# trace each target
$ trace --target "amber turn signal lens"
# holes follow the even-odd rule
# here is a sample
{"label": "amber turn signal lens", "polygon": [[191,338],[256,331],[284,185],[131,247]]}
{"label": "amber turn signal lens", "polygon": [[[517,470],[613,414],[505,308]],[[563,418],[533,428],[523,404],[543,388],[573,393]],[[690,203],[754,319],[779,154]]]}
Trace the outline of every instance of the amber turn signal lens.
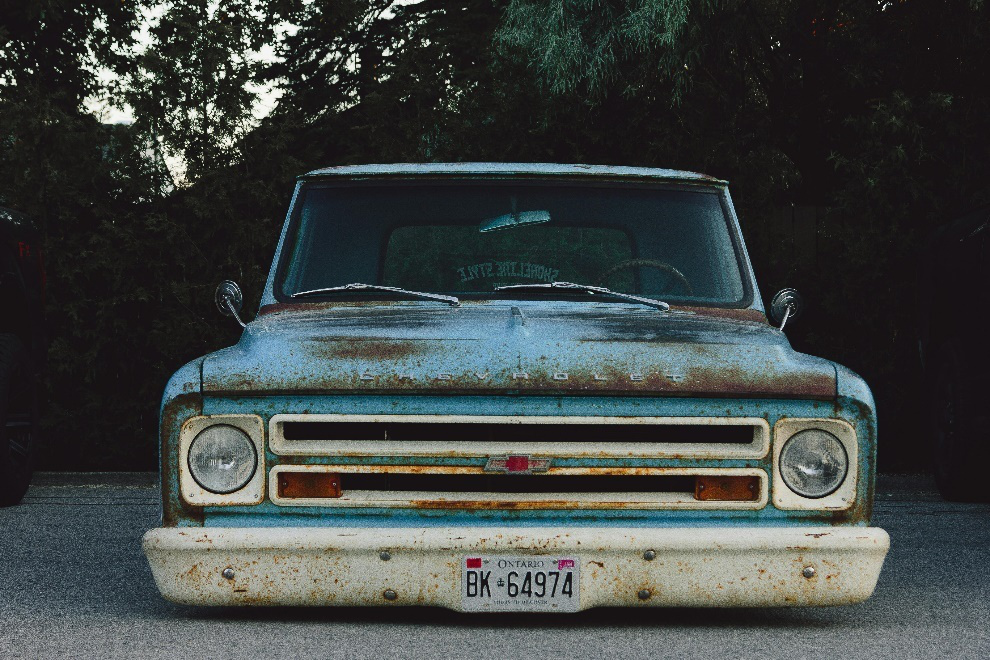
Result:
{"label": "amber turn signal lens", "polygon": [[278,476],[278,494],[280,498],[297,499],[339,498],[342,494],[341,479],[339,474],[335,473],[303,472],[281,472]]}
{"label": "amber turn signal lens", "polygon": [[756,501],[760,495],[760,478],[755,476],[733,476],[711,475],[700,475],[696,477],[695,498],[701,501]]}

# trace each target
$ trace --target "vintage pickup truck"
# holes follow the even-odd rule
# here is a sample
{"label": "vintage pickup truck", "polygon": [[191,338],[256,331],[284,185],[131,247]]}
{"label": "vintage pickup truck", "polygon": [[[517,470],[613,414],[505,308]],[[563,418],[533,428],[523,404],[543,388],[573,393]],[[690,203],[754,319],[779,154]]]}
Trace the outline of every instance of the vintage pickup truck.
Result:
{"label": "vintage pickup truck", "polygon": [[767,320],[725,181],[689,172],[602,166],[521,164],[434,164],[334,167],[299,178],[256,319],[243,325],[240,289],[230,281],[219,286],[216,303],[245,327],[239,343],[179,368],[166,387],[161,409],[162,526],[146,533],[143,546],[163,596],[187,604],[432,605],[463,611],[575,611],[600,606],[753,606],[850,604],[869,598],[890,543],[884,530],[869,526],[874,493],[877,428],[871,391],[857,375],[836,363],[794,352],[780,328],[801,310],[795,291],[778,293]]}

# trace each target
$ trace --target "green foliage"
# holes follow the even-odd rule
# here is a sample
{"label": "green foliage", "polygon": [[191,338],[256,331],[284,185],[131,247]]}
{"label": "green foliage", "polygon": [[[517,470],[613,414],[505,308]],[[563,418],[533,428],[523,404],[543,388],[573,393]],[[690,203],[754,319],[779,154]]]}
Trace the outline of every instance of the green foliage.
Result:
{"label": "green foliage", "polygon": [[[155,464],[158,402],[166,379],[183,362],[236,341],[237,328],[215,314],[211,300],[214,285],[226,275],[240,279],[251,295],[260,292],[294,178],[302,166],[287,153],[285,125],[266,121],[232,145],[238,134],[228,132],[199,141],[200,123],[184,119],[181,111],[159,114],[190,133],[172,144],[192,144],[191,159],[213,153],[212,169],[196,169],[197,187],[172,190],[165,196],[143,120],[135,126],[103,126],[83,110],[83,98],[98,89],[94,65],[118,65],[118,52],[127,52],[137,17],[118,2],[48,3],[3,8],[20,22],[3,22],[14,38],[0,53],[0,137],[0,203],[31,213],[43,228],[48,279],[47,315],[51,340],[47,378],[48,402],[43,418],[48,442],[42,464],[50,468],[89,469],[149,469]],[[218,104],[226,113],[239,106]],[[187,97],[176,93],[180,110]],[[177,87],[186,83],[180,78],[171,78]]]}
{"label": "green foliage", "polygon": [[630,68],[641,76],[649,76],[652,68],[673,81],[675,92],[680,93],[689,76],[685,69],[689,57],[688,28],[691,15],[707,9],[710,3],[682,0],[513,0],[507,10],[504,22],[496,36],[496,42],[505,55],[522,53],[544,87],[557,95],[581,91],[593,99],[600,99],[616,82],[621,84]]}
{"label": "green foliage", "polygon": [[498,102],[492,96],[495,85],[492,67],[491,37],[499,21],[503,2],[488,0],[430,0],[393,6],[391,0],[352,1],[316,0],[288,16],[300,29],[284,41],[280,53],[284,61],[271,69],[271,77],[282,82],[285,93],[277,113],[292,111],[304,118],[305,142],[315,153],[314,165],[363,162],[462,160],[480,155],[488,143],[486,128],[498,114]]}
{"label": "green foliage", "polygon": [[98,63],[111,69],[123,65],[112,44],[127,42],[134,18],[129,9],[112,0],[91,0],[80,2],[64,2],[52,0],[3,0],[0,6],[0,132],[0,203],[17,204],[38,218],[45,229],[50,222],[59,223],[61,213],[75,211],[72,207],[83,196],[100,193],[86,186],[100,173],[96,170],[81,179],[67,175],[75,169],[75,163],[93,158],[100,148],[97,123],[82,110],[83,99],[96,89],[98,82],[92,67]]}
{"label": "green foliage", "polygon": [[[810,302],[808,315],[788,331],[796,348],[844,362],[867,377],[878,399],[884,438],[918,438],[922,423],[912,317],[915,272],[928,232],[971,206],[990,201],[986,180],[990,169],[990,88],[982,82],[990,65],[990,11],[984,3],[689,0],[311,0],[179,0],[135,6],[113,0],[0,2],[0,203],[35,215],[45,234],[52,344],[48,380],[49,467],[148,468],[154,465],[158,397],[168,375],[185,360],[236,341],[237,328],[212,310],[212,289],[224,276],[239,279],[251,303],[257,301],[295,176],[313,167],[342,163],[447,160],[518,160],[651,165],[704,171],[730,180],[763,291],[796,285]],[[808,258],[779,218],[791,204],[817,210],[816,257]],[[104,127],[83,108],[85,98],[101,93],[132,105],[138,122],[131,126]],[[259,83],[277,86],[283,97],[272,116],[259,122],[251,113]],[[898,456],[884,439],[880,451],[885,467],[922,467],[922,448],[907,443]],[[274,44],[280,60],[263,65],[254,53],[281,33],[282,20],[296,27]],[[149,45],[135,45],[132,34],[143,16],[152,16]],[[122,74],[122,84],[107,90],[96,74],[102,69]],[[173,184],[166,164],[180,164],[185,178]]]}
{"label": "green foliage", "polygon": [[[160,8],[163,13],[153,20],[150,30],[151,44],[133,58],[133,67],[124,87],[123,100],[133,108],[136,119],[133,129],[144,136],[150,149],[158,156],[160,151],[180,158],[187,169],[186,177],[191,181],[234,162],[237,155],[236,142],[254,126],[252,112],[258,93],[250,85],[258,79],[262,64],[254,53],[273,39],[273,18],[265,0],[171,0],[154,4],[148,11]],[[165,175],[161,158],[155,158],[161,176]]]}

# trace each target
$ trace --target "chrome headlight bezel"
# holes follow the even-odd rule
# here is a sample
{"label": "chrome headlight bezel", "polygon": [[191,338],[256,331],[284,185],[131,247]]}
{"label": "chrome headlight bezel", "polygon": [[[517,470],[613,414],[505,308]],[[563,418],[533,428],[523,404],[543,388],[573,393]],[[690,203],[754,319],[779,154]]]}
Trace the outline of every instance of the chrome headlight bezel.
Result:
{"label": "chrome headlight bezel", "polygon": [[[773,478],[772,497],[775,508],[786,510],[830,510],[835,511],[849,509],[855,503],[857,489],[859,466],[859,455],[856,431],[852,425],[840,419],[829,418],[817,419],[788,418],[779,421],[774,425],[773,440]],[[788,441],[803,431],[815,429],[827,432],[837,439],[845,452],[847,463],[845,477],[834,491],[818,497],[807,497],[793,490],[784,479],[780,467],[781,454]]]}
{"label": "chrome headlight bezel", "polygon": [[[254,415],[212,415],[189,418],[183,425],[179,437],[179,482],[182,499],[189,504],[201,506],[227,506],[262,503],[265,494],[264,443],[264,425],[261,417]],[[231,426],[244,433],[251,442],[253,447],[256,461],[253,473],[243,486],[231,492],[225,493],[215,492],[206,488],[193,476],[190,464],[190,450],[195,440],[204,430],[219,425]]]}

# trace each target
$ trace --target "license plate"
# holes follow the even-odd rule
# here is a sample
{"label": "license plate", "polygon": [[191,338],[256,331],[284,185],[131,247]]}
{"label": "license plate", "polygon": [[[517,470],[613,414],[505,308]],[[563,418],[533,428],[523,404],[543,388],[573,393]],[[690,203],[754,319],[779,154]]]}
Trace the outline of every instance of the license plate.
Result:
{"label": "license plate", "polygon": [[579,611],[579,560],[575,557],[549,556],[496,556],[470,555],[464,558],[462,566],[462,603],[464,611]]}

